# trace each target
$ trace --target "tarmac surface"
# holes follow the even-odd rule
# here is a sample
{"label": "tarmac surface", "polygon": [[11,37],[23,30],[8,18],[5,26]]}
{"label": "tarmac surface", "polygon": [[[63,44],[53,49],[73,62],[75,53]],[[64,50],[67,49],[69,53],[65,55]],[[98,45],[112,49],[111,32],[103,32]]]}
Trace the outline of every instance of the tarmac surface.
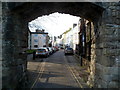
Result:
{"label": "tarmac surface", "polygon": [[33,89],[36,88],[88,88],[87,84],[86,83],[82,77],[83,72],[84,73],[88,73],[86,72],[85,71],[82,67],[81,68],[79,62],[75,59],[74,55],[64,55],[64,51],[62,50],[60,50],[56,52],[47,58],[41,57],[43,58],[37,58],[34,60],[32,60],[32,55],[28,55],[28,63],[27,65],[28,69],[29,81],[30,85],[29,83],[29,88]]}

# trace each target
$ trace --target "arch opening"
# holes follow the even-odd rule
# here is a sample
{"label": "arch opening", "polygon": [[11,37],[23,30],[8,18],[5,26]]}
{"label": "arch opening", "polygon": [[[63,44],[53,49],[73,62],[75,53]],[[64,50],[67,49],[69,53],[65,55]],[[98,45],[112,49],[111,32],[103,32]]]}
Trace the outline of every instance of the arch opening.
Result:
{"label": "arch opening", "polygon": [[[101,45],[100,43],[105,41],[106,43],[110,41],[109,38],[107,38],[102,41],[101,38],[103,39],[104,35],[103,31],[102,30],[105,25],[105,30],[109,30],[107,29],[109,25],[106,25],[113,22],[107,22],[107,20],[105,18],[109,12],[109,9],[108,11],[106,10],[105,12],[103,8],[99,6],[94,3],[86,2],[87,3],[82,2],[78,3],[70,3],[72,2],[66,3],[62,3],[52,2],[50,3],[23,3],[16,5],[15,3],[7,3],[9,7],[7,8],[5,8],[5,10],[9,9],[8,12],[4,12],[5,16],[7,17],[6,27],[7,25],[11,25],[11,31],[13,28],[13,34],[10,30],[9,32],[9,28],[4,29],[6,33],[4,36],[5,39],[4,40],[5,46],[14,48],[13,52],[5,54],[9,56],[9,59],[12,55],[14,57],[10,58],[12,59],[13,64],[10,63],[12,62],[5,58],[6,61],[4,62],[11,62],[6,64],[7,67],[12,66],[10,67],[16,68],[15,65],[16,65],[18,70],[20,68],[22,69],[21,72],[25,72],[27,70],[25,70],[27,66],[26,65],[26,55],[25,55],[20,52],[24,51],[24,49],[28,47],[28,42],[27,44],[28,38],[28,30],[29,32],[28,26],[28,22],[32,21],[33,20],[39,16],[46,15],[48,15],[55,12],[64,13],[80,17],[86,22],[82,22],[83,28],[87,29],[88,30],[92,29],[91,34],[93,31],[93,40],[91,46],[95,52],[91,53],[93,56],[94,61],[89,62],[94,66],[91,67],[95,67],[91,69],[94,71],[90,74],[94,73],[94,75],[97,71],[95,71],[96,66],[98,71],[99,69],[98,65],[101,67],[100,65],[106,66],[109,70],[108,66],[112,66],[112,64],[107,62],[108,58],[110,60],[107,55],[106,56],[107,52],[106,51],[111,48],[106,46],[104,46],[108,44],[103,44]],[[105,53],[105,55],[101,54],[104,55],[100,58],[105,58],[107,63],[108,64],[104,64],[102,61],[98,61],[101,59],[95,56],[101,56],[96,52],[100,52],[100,51]],[[96,83],[98,84],[97,87],[101,87],[102,83],[100,86],[96,81],[95,83],[93,79],[93,78],[88,78],[91,79],[92,84]],[[106,86],[104,87],[108,87],[109,83],[107,81],[107,84],[105,83]],[[14,7],[10,8],[9,4],[14,5],[12,6]],[[4,51],[5,52],[9,49],[5,48]],[[98,60],[96,61],[98,62],[97,65],[95,61],[97,58]],[[13,73],[9,72],[11,73],[9,74],[14,76]],[[10,40],[11,44],[7,44]],[[86,24],[87,23],[87,24],[86,28],[84,27]],[[96,80],[98,80],[98,78],[94,78]],[[112,4],[106,3],[109,5],[111,5]],[[111,33],[107,33],[106,35],[107,35]],[[114,59],[116,57],[111,57]],[[100,76],[97,73],[98,77]],[[10,20],[12,21],[10,24]],[[11,41],[15,41],[14,43]],[[106,21],[102,20],[105,19]],[[13,37],[14,35],[16,38]],[[89,46],[88,44],[87,49]],[[88,20],[90,22],[87,22]],[[88,27],[92,26],[91,27],[91,28]],[[9,35],[7,34],[8,32],[9,34]],[[106,49],[104,50],[103,50],[104,48]],[[89,51],[90,50],[86,51],[89,52]],[[113,55],[115,56],[117,54]],[[16,60],[18,61],[14,61],[14,60]],[[87,62],[84,63],[87,64]],[[11,69],[12,68],[8,69],[11,70]],[[117,20],[116,23],[117,25]],[[110,35],[109,37],[111,38]],[[89,7],[89,11],[88,9]],[[102,12],[104,11],[104,13]],[[85,33],[84,31],[83,33]],[[116,40],[115,38],[114,40]],[[7,40],[8,42],[6,42]],[[115,63],[114,61],[113,63]],[[105,13],[106,12],[108,13]],[[102,22],[104,23],[101,23]],[[22,36],[24,37],[21,37]],[[16,39],[16,42],[15,40]],[[85,51],[85,48],[84,49]],[[83,57],[84,59],[84,56]],[[88,57],[89,59],[89,56]],[[117,61],[117,58],[116,59]],[[15,70],[16,72],[16,69]],[[107,47],[107,49],[106,48]]]}

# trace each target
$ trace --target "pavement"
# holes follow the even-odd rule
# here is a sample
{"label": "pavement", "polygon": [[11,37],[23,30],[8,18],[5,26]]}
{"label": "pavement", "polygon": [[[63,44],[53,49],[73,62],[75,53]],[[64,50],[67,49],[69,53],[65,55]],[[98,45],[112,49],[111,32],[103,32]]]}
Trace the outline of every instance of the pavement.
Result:
{"label": "pavement", "polygon": [[[80,77],[83,79],[84,83],[87,83],[88,77],[90,73],[90,72],[88,68],[88,66],[83,65],[85,66],[81,66],[80,62],[81,64],[80,60],[80,56],[76,55],[74,55],[74,57],[76,60],[77,64],[79,67],[79,69],[75,69],[78,71]],[[88,85],[87,87],[89,87]]]}
{"label": "pavement", "polygon": [[29,82],[27,83],[29,83],[28,86],[29,87],[31,87],[34,82],[37,78],[39,73],[40,64],[41,64],[43,60],[41,59],[37,59],[33,60],[33,55],[32,54],[28,54],[27,59],[28,62],[27,63],[28,77]]}

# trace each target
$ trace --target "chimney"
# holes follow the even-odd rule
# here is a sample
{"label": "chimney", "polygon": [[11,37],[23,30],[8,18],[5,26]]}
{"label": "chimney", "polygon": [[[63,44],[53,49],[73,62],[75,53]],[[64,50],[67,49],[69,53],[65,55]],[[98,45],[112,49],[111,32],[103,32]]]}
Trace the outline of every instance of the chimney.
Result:
{"label": "chimney", "polygon": [[43,32],[46,30],[42,29],[42,33]]}
{"label": "chimney", "polygon": [[41,32],[41,30],[37,29],[36,28],[36,32]]}
{"label": "chimney", "polygon": [[36,32],[44,32],[46,30],[42,29],[43,30],[36,29]]}

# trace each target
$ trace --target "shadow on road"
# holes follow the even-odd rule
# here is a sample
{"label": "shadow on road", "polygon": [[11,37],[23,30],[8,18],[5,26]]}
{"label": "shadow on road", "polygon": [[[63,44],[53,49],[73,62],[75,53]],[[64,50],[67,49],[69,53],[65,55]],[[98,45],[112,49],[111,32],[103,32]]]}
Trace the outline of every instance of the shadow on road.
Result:
{"label": "shadow on road", "polygon": [[[39,86],[39,90],[41,88],[77,88],[76,87],[65,85],[53,83],[44,83],[40,82],[38,83],[37,83],[33,89],[36,87],[38,88]],[[56,90],[57,90],[58,89],[56,89]]]}

